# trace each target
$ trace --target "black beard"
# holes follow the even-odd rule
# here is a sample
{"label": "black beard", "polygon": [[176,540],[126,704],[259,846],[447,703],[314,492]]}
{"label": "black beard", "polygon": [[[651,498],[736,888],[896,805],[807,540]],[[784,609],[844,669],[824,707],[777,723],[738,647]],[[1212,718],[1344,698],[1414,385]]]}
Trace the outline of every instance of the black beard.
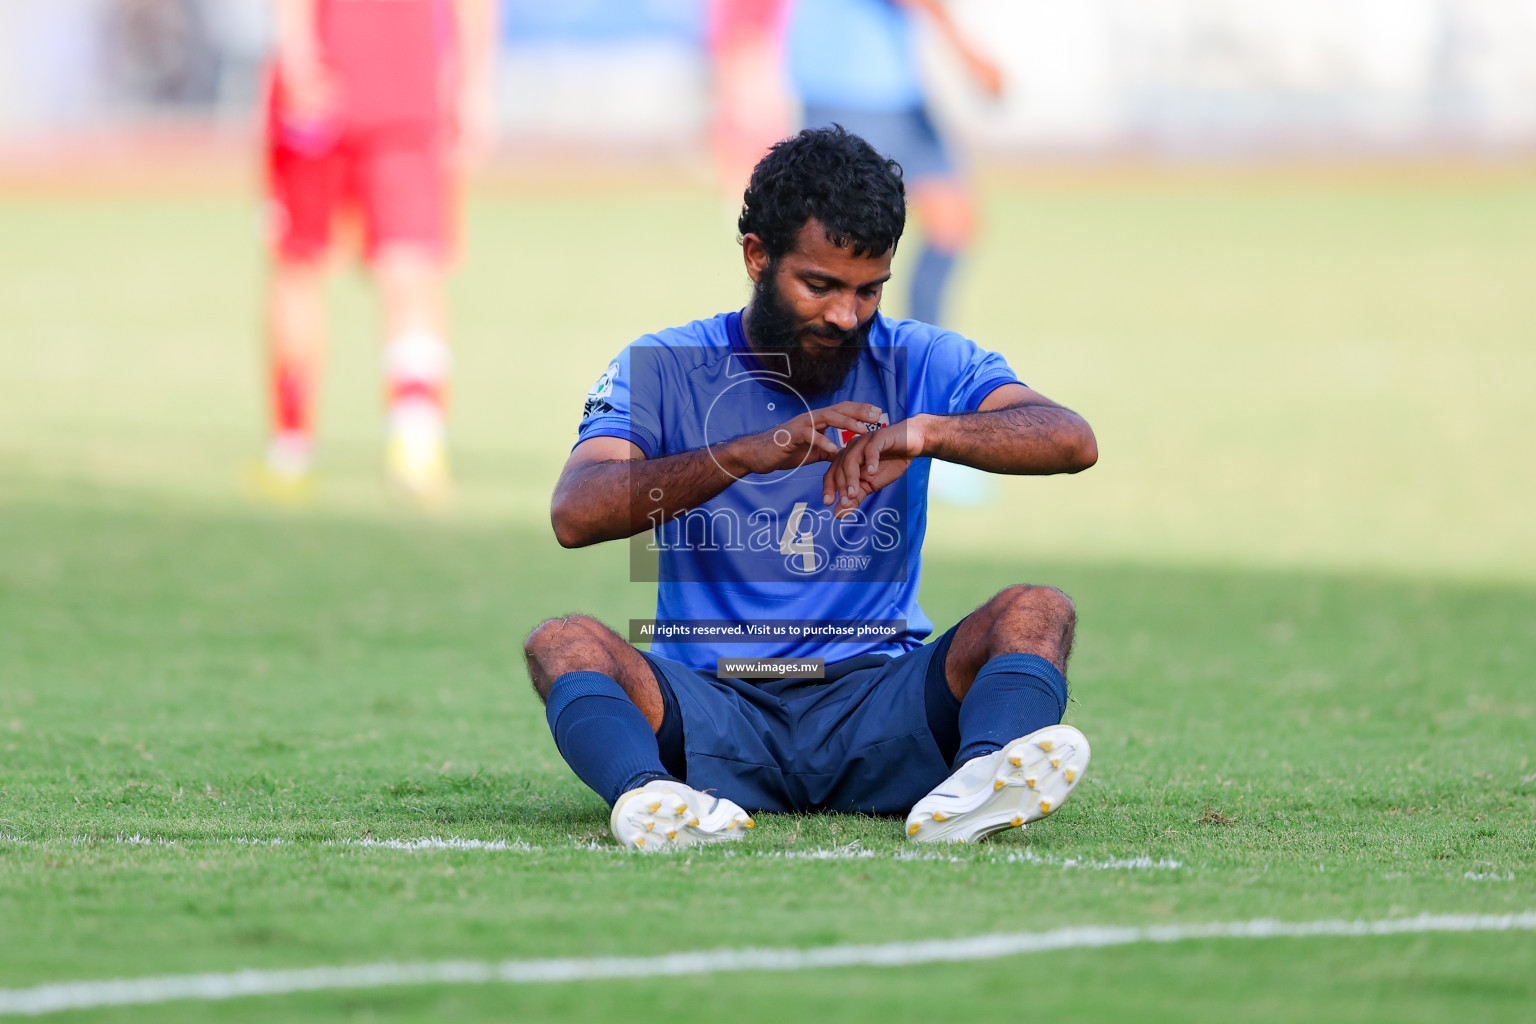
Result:
{"label": "black beard", "polygon": [[[749,325],[749,340],[753,348],[760,353],[782,353],[788,360],[790,386],[807,398],[829,394],[840,387],[866,347],[873,316],[851,331],[843,332],[825,328],[802,327],[781,297],[777,285],[777,266],[770,266],[754,284]],[[808,351],[801,343],[802,336],[807,333],[823,338],[840,340],[836,347],[818,347]],[[780,362],[774,359],[769,365],[772,369]]]}

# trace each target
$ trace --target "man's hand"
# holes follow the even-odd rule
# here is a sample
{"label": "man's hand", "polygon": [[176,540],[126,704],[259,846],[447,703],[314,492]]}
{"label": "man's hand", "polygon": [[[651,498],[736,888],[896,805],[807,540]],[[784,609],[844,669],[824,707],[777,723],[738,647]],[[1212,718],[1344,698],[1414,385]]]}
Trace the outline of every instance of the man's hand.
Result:
{"label": "man's hand", "polygon": [[334,76],[324,63],[300,57],[280,62],[280,75],[287,107],[285,115],[295,123],[310,123],[327,120],[335,114],[338,106],[339,93]]}
{"label": "man's hand", "polygon": [[763,474],[796,468],[808,462],[834,460],[840,453],[837,445],[823,433],[830,426],[863,434],[868,427],[878,423],[882,410],[865,403],[843,402],[836,405],[806,412],[767,431],[738,438],[721,446],[721,465],[738,478],[750,474]]}
{"label": "man's hand", "polygon": [[1004,77],[999,65],[979,51],[968,48],[962,52],[962,60],[966,67],[968,73],[976,84],[989,98],[996,99],[1002,96],[1004,89]]}
{"label": "man's hand", "polygon": [[904,474],[913,459],[923,455],[927,436],[927,417],[919,415],[853,438],[832,460],[832,464],[824,476],[824,505],[831,505],[836,501],[834,517],[842,518],[852,513],[865,497],[887,486]]}
{"label": "man's hand", "polygon": [[854,438],[834,459],[824,478],[824,504],[835,505],[834,516],[841,518],[851,513],[867,497],[902,476],[913,458],[928,457],[1003,474],[1032,474],[1075,473],[1094,465],[1099,454],[1093,431],[1081,416],[1016,382],[994,388],[973,413],[944,415],[918,414],[870,434]]}

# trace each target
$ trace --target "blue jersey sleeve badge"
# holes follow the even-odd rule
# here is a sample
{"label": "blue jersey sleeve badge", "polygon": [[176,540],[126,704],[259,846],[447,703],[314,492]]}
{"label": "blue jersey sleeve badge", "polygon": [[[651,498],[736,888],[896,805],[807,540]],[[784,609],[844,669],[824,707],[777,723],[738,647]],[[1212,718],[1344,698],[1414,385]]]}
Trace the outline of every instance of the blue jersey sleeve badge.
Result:
{"label": "blue jersey sleeve badge", "polygon": [[614,379],[620,371],[620,364],[616,361],[611,363],[587,393],[583,413],[583,419],[599,413],[612,411],[613,407],[609,399],[613,390]]}

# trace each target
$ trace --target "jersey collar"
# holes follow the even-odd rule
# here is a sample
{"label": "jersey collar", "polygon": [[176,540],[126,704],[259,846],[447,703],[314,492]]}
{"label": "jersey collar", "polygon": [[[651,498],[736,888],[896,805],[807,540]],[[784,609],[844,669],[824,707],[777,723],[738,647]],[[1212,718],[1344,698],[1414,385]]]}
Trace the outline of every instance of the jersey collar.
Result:
{"label": "jersey collar", "polygon": [[750,346],[745,336],[743,325],[743,310],[726,314],[726,328],[733,354],[742,366],[746,374],[773,390],[786,394],[796,394],[784,374],[768,368]]}

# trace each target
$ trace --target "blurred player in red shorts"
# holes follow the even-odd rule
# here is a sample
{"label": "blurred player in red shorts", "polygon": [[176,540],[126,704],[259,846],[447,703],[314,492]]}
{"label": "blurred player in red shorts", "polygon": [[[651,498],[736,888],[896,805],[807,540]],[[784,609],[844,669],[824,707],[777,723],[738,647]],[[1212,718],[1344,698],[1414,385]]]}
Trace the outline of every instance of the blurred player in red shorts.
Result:
{"label": "blurred player in red shorts", "polygon": [[267,302],[273,431],[260,477],[265,492],[278,497],[301,496],[311,479],[314,405],[324,346],[324,280],[336,224],[344,214],[361,222],[363,253],[379,289],[383,312],[388,404],[387,475],[401,495],[429,504],[445,496],[449,483],[443,422],[451,355],[446,342],[442,279],[453,250],[453,165],[484,154],[493,136],[494,0],[277,0],[277,50],[267,114],[266,152],[274,265]]}

